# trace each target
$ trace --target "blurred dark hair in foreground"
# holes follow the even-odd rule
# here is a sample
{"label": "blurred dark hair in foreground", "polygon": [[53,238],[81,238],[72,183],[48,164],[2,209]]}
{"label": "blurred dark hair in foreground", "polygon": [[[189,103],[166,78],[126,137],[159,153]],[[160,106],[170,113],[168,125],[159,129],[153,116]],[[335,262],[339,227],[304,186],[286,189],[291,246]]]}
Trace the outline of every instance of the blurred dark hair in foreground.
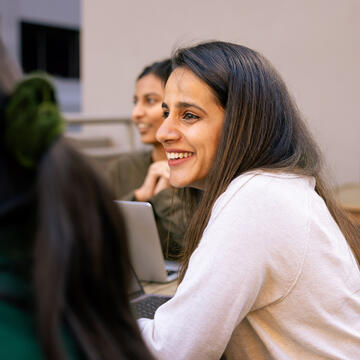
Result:
{"label": "blurred dark hair in foreground", "polygon": [[[56,97],[50,82],[40,76],[19,81],[21,75],[11,63],[0,40],[0,236],[0,331],[8,335],[1,340],[0,358],[22,358],[30,356],[58,360],[66,358],[103,359],[147,359],[151,358],[141,339],[136,323],[131,315],[127,297],[129,262],[124,223],[113,202],[111,194],[93,169],[83,157],[68,145],[61,133],[65,125],[57,106]],[[7,314],[6,322],[1,314]]]}

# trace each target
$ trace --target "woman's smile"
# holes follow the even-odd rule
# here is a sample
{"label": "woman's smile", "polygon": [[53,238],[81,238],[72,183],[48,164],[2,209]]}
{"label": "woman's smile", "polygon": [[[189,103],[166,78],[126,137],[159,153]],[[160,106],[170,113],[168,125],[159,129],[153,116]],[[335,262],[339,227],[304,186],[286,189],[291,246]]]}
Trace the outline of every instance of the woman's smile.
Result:
{"label": "woman's smile", "polygon": [[189,151],[177,149],[166,149],[166,154],[168,159],[168,163],[170,167],[179,165],[191,159],[194,154],[194,153]]}

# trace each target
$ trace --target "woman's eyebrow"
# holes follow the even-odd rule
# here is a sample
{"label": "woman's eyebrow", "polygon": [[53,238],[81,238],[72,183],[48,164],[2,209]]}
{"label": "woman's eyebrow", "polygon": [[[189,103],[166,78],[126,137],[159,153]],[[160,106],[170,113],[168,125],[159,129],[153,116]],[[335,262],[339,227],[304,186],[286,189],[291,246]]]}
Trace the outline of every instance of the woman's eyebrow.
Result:
{"label": "woman's eyebrow", "polygon": [[152,92],[144,94],[144,96],[159,96],[161,95],[155,92]]}
{"label": "woman's eyebrow", "polygon": [[[204,109],[197,105],[192,103],[184,102],[179,102],[175,105],[177,109],[184,109],[192,107],[197,109],[201,111],[206,115],[207,115],[207,113]],[[162,108],[165,109],[169,109],[168,105],[164,102],[162,104]]]}
{"label": "woman's eyebrow", "polygon": [[199,106],[195,104],[186,102],[179,102],[175,105],[177,106],[175,107],[179,109],[192,107],[197,109],[201,111],[205,114],[207,114],[205,110]]}

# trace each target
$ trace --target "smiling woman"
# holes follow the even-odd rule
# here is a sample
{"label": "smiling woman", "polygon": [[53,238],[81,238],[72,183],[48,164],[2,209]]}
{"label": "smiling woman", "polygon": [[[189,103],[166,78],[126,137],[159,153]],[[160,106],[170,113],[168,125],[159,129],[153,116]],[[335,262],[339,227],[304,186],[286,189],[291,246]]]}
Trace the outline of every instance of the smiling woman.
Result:
{"label": "smiling woman", "polygon": [[134,97],[134,106],[132,114],[132,119],[139,132],[142,143],[152,145],[152,150],[122,154],[110,168],[109,177],[117,199],[136,201],[147,201],[151,203],[153,208],[164,254],[168,258],[176,257],[182,248],[184,231],[185,227],[181,202],[169,182],[169,168],[166,155],[162,145],[155,137],[156,133],[164,118],[161,105],[163,100],[165,83],[171,71],[171,64],[169,59],[154,63],[143,70],[137,78]]}
{"label": "smiling woman", "polygon": [[161,105],[164,93],[164,83],[160,78],[150,72],[149,74],[145,75],[138,80],[136,84],[136,89],[134,97],[134,106],[132,114],[132,118],[134,123],[137,127],[143,143],[154,145],[154,152],[159,152],[158,158],[163,158],[163,152],[155,136],[157,130],[161,124],[163,119]]}
{"label": "smiling woman", "polygon": [[358,265],[360,258],[360,231],[335,204],[321,174],[321,156],[281,78],[265,58],[249,48],[224,42],[210,42],[177,51],[173,58],[173,71],[166,85],[163,108],[165,118],[156,135],[167,152],[171,185],[179,187],[195,187],[203,193],[187,228],[181,282],[174,297],[158,309],[153,320],[141,319],[140,324],[143,337],[157,359],[212,360],[225,356],[227,360],[246,359],[308,360],[338,358],[356,360],[360,351],[360,274]]}

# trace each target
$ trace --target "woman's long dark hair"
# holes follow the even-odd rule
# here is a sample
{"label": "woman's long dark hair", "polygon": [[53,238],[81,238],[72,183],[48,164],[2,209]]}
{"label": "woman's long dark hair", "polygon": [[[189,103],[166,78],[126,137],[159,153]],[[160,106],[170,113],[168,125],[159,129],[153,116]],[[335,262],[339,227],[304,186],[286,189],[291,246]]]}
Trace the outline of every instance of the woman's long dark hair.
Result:
{"label": "woman's long dark hair", "polygon": [[319,151],[284,83],[276,71],[266,59],[257,52],[243,46],[222,42],[210,42],[178,50],[173,57],[173,68],[186,67],[208,85],[225,111],[224,125],[214,161],[206,180],[207,182],[199,204],[189,224],[185,238],[187,243],[182,259],[183,265],[180,280],[184,277],[190,257],[198,245],[209,219],[214,202],[223,193],[234,178],[248,171],[256,169],[264,169],[272,171],[283,171],[316,177],[316,192],[324,199],[333,217],[338,224],[359,262],[360,260],[360,232],[334,201],[322,174],[322,159]]}
{"label": "woman's long dark hair", "polygon": [[60,340],[60,329],[65,320],[86,359],[147,359],[151,358],[141,339],[137,326],[131,314],[127,296],[129,268],[129,260],[124,223],[112,199],[112,195],[102,181],[87,162],[61,138],[51,148],[41,161],[37,177],[38,223],[34,246],[34,258],[33,275],[35,290],[39,336],[47,358],[52,359],[64,359],[64,350]]}
{"label": "woman's long dark hair", "polygon": [[[11,195],[1,201],[0,226],[12,224],[22,229],[20,236],[28,238],[17,239],[21,249],[16,249],[24,254],[25,259],[32,259],[30,269],[22,267],[19,275],[27,279],[29,269],[34,296],[32,300],[38,337],[46,359],[56,360],[66,359],[67,355],[62,336],[62,331],[67,328],[84,359],[152,359],[141,338],[135,321],[132,317],[128,301],[129,261],[124,222],[112,200],[112,195],[88,162],[61,137],[53,145],[42,159],[36,171],[20,168],[1,156],[0,167],[8,174],[2,174],[1,183],[9,188]],[[22,302],[0,291],[0,299],[27,306],[30,301]],[[11,264],[17,269],[21,264]]]}
{"label": "woman's long dark hair", "polygon": [[[37,327],[37,335],[45,357],[52,360],[60,360],[68,358],[61,331],[67,329],[79,350],[81,359],[152,359],[141,338],[137,325],[131,314],[127,296],[130,270],[125,227],[121,216],[113,201],[113,196],[91,165],[60,136],[49,145],[50,136],[61,124],[55,98],[47,81],[41,78],[26,83],[21,81],[14,91],[19,78],[10,71],[10,62],[0,40],[0,66],[2,73],[0,81],[0,229],[12,227],[12,234],[16,234],[16,238],[0,240],[11,242],[16,251],[21,254],[19,264],[10,264],[24,279],[32,283],[33,298],[24,303],[34,309],[34,316]],[[0,300],[23,306],[23,302],[8,295],[0,289]],[[34,134],[36,139],[26,139]]]}

